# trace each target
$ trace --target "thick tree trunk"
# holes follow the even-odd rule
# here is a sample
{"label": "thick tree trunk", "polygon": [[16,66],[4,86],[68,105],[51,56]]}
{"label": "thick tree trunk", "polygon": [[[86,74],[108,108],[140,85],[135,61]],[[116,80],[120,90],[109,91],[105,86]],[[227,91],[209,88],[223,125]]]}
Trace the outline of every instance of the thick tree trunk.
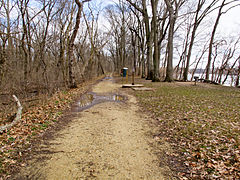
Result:
{"label": "thick tree trunk", "polygon": [[25,3],[22,1],[20,1],[20,9],[22,20],[22,22],[23,32],[21,40],[21,48],[23,52],[23,56],[24,62],[23,61],[24,66],[23,64],[24,74],[24,81],[27,81],[28,75],[28,55],[25,45],[25,37],[27,40],[27,28],[25,19],[26,9],[27,4],[23,4]]}
{"label": "thick tree trunk", "polygon": [[174,26],[174,22],[170,22],[169,32],[168,39],[168,49],[167,64],[166,76],[165,81],[168,82],[172,82],[174,80],[173,77],[173,36]]}
{"label": "thick tree trunk", "polygon": [[153,78],[153,64],[152,66],[153,62],[152,64],[153,59],[152,54],[152,34],[150,29],[150,25],[148,13],[147,11],[146,0],[142,0],[143,10],[143,17],[145,26],[146,34],[147,53],[147,78],[145,79],[149,80],[152,80]]}
{"label": "thick tree trunk", "polygon": [[80,0],[75,0],[76,3],[78,7],[78,10],[76,18],[76,22],[73,33],[70,39],[69,44],[69,54],[68,52],[69,58],[68,62],[69,82],[69,87],[72,88],[77,88],[77,86],[74,74],[73,73],[73,69],[74,55],[73,51],[74,45],[74,41],[77,35],[78,30],[79,28],[81,15],[83,7],[83,2],[78,1]]}
{"label": "thick tree trunk", "polygon": [[174,31],[174,27],[176,19],[174,12],[173,7],[169,1],[167,0],[165,0],[169,14],[169,22],[170,22],[168,38],[168,44],[167,46],[168,50],[167,63],[167,67],[165,80],[166,82],[170,82],[174,81],[173,76],[173,41]]}
{"label": "thick tree trunk", "polygon": [[158,46],[158,34],[157,19],[156,15],[157,11],[158,0],[151,0],[152,10],[153,17],[152,18],[153,24],[152,22],[153,27],[152,29],[154,36],[154,49],[153,64],[154,66],[153,77],[152,81],[154,82],[158,82],[160,81],[159,72],[159,56],[158,49],[159,51]]}
{"label": "thick tree trunk", "polygon": [[[65,42],[64,38],[65,38],[63,34],[64,30],[63,31],[64,27],[62,24],[60,28],[59,41],[60,41],[59,44],[59,54],[58,61],[56,67],[57,65],[57,69],[61,70],[59,71],[57,71],[56,74],[56,81],[60,80],[58,79],[65,79],[65,75],[64,60],[65,46]],[[61,72],[61,78],[59,76]]]}

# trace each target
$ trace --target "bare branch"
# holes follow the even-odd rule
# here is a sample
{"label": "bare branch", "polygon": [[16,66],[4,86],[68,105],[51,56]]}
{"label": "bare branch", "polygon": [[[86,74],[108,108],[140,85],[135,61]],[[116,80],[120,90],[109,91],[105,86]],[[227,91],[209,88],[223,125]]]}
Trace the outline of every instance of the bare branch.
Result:
{"label": "bare branch", "polygon": [[15,118],[12,123],[5,125],[0,127],[0,133],[2,133],[7,130],[14,126],[15,125],[21,120],[22,110],[23,108],[18,98],[16,97],[18,96],[13,95],[13,97],[17,104],[18,108],[18,110]]}

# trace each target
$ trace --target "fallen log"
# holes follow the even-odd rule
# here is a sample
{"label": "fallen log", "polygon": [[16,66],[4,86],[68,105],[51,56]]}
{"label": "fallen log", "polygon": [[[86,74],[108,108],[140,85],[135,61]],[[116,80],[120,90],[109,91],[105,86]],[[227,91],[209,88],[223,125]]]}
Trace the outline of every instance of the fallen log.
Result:
{"label": "fallen log", "polygon": [[18,108],[17,113],[15,118],[12,122],[12,123],[5,125],[0,127],[0,133],[2,133],[7,130],[14,126],[15,125],[21,120],[22,110],[23,108],[18,98],[14,95],[13,96],[13,97],[17,104]]}

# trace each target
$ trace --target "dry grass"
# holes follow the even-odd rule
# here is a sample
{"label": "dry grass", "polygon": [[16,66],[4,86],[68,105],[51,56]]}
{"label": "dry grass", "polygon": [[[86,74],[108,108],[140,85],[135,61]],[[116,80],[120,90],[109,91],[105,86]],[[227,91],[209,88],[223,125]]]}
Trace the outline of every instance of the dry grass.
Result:
{"label": "dry grass", "polygon": [[217,178],[240,178],[240,110],[240,89],[219,86],[199,83],[195,86],[191,83],[162,83],[152,83],[148,81],[138,79],[137,82],[144,83],[146,87],[151,87],[157,90],[154,92],[135,92],[142,107],[154,117],[160,125],[159,133],[158,136],[164,137],[177,146],[177,151],[186,157],[184,164],[189,167],[190,171],[179,174],[183,177],[212,179]]}

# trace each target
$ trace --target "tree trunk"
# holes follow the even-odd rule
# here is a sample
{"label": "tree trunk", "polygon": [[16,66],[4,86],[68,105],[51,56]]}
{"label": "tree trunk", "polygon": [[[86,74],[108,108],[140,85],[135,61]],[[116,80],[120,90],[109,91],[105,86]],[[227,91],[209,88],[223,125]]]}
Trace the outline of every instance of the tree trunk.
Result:
{"label": "tree trunk", "polygon": [[139,67],[137,68],[139,68],[138,72],[138,76],[142,76],[142,68],[141,53],[141,43],[139,37],[137,40],[137,53],[138,55],[137,54],[138,58]]}
{"label": "tree trunk", "polygon": [[192,33],[190,43],[188,50],[186,65],[185,69],[184,67],[183,80],[186,81],[188,80],[188,75],[190,62],[192,50],[195,38],[195,35],[198,27],[200,23],[198,18],[199,12],[202,6],[201,7],[200,1],[199,1],[195,17]]}
{"label": "tree trunk", "polygon": [[2,47],[0,47],[0,87],[4,78],[5,69],[7,56],[6,49],[6,39],[4,42],[3,40]]}
{"label": "tree trunk", "polygon": [[153,17],[152,18],[153,24],[152,22],[153,27],[152,29],[154,37],[154,51],[153,62],[154,66],[153,77],[152,81],[154,82],[158,82],[160,81],[159,72],[159,56],[158,49],[159,51],[158,46],[158,34],[157,19],[156,15],[157,11],[158,0],[151,0],[152,10]]}
{"label": "tree trunk", "polygon": [[70,39],[69,44],[69,54],[68,52],[69,58],[68,63],[69,79],[69,87],[72,88],[77,88],[77,83],[76,85],[75,77],[73,73],[73,69],[74,55],[73,51],[74,45],[74,41],[77,35],[78,30],[79,28],[81,15],[83,7],[83,2],[78,1],[80,0],[75,0],[76,5],[77,3],[78,9],[78,10],[76,18],[76,22],[73,33]]}
{"label": "tree trunk", "polygon": [[240,60],[237,62],[239,63],[238,67],[236,80],[235,85],[237,87],[239,87],[240,75]]}
{"label": "tree trunk", "polygon": [[7,5],[6,10],[7,24],[7,37],[9,50],[11,51],[13,47],[12,44],[12,38],[10,34],[11,32],[11,27],[10,20],[11,22],[10,11],[10,4],[9,0],[7,0],[7,2],[6,7]]}
{"label": "tree trunk", "polygon": [[189,46],[187,58],[186,65],[185,70],[184,68],[183,79],[185,81],[187,81],[188,77],[189,68],[191,56],[193,46],[195,38],[196,30],[197,30],[197,26],[194,25],[194,27],[192,33],[190,44]]}
{"label": "tree trunk", "polygon": [[169,22],[170,22],[168,38],[168,43],[167,47],[168,49],[167,64],[167,68],[165,80],[166,82],[170,82],[174,81],[173,76],[173,44],[174,28],[176,18],[174,12],[173,7],[169,1],[167,0],[165,0],[169,14]]}
{"label": "tree trunk", "polygon": [[147,11],[146,0],[142,0],[143,10],[143,17],[145,26],[146,34],[147,53],[147,78],[145,79],[150,80],[154,79],[153,78],[153,74],[152,59],[152,34],[150,29],[150,25],[148,13]]}
{"label": "tree trunk", "polygon": [[23,52],[24,62],[23,61],[24,66],[23,64],[24,74],[24,80],[26,83],[28,76],[28,55],[25,45],[25,37],[27,40],[27,28],[25,19],[26,11],[27,4],[26,4],[22,1],[20,1],[20,9],[22,20],[22,24],[23,32],[21,40],[21,48]]}
{"label": "tree trunk", "polygon": [[209,49],[208,60],[206,68],[206,75],[205,79],[208,80],[209,80],[210,67],[212,58],[212,48],[215,35],[217,28],[217,27],[219,23],[220,18],[223,13],[222,14],[222,10],[225,4],[225,0],[223,0],[223,1],[219,9],[217,18],[215,22],[213,30],[211,35],[211,39],[209,45]]}

